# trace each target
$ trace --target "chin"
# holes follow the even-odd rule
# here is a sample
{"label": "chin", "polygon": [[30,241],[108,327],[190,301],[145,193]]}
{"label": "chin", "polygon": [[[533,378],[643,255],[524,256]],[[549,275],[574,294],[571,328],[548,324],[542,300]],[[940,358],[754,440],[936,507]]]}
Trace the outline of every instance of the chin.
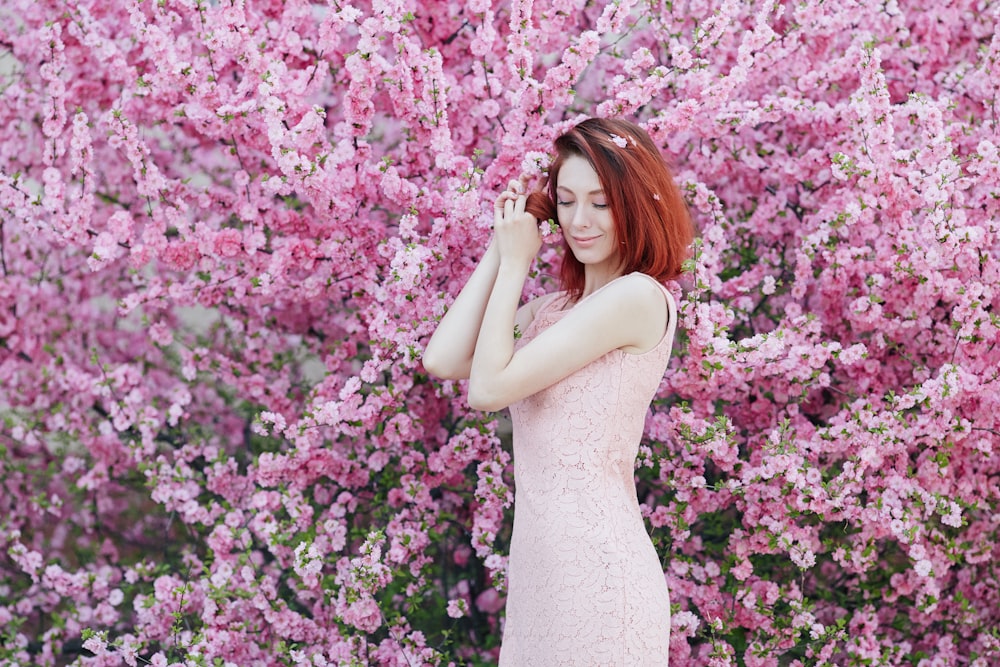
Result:
{"label": "chin", "polygon": [[579,253],[574,253],[574,255],[581,264],[588,265],[594,265],[603,264],[611,262],[615,259],[610,253],[600,253],[583,251]]}

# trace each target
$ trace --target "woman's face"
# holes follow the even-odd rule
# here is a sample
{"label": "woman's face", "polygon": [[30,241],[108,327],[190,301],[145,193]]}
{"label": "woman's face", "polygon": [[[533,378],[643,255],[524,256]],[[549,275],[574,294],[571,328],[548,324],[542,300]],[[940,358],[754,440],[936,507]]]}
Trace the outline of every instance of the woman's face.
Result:
{"label": "woman's face", "polygon": [[570,156],[564,160],[558,174],[557,185],[557,204],[558,218],[564,237],[577,260],[583,264],[592,266],[607,264],[612,268],[617,266],[619,250],[610,210],[597,173],[585,158],[578,156]]}

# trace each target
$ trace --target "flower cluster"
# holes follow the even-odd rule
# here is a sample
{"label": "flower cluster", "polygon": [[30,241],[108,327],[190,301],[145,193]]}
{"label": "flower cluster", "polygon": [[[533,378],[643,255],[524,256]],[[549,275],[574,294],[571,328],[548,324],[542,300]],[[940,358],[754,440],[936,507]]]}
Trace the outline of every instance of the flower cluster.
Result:
{"label": "flower cluster", "polygon": [[[1000,490],[1000,262],[1000,157],[995,103],[1000,76],[1000,8],[977,0],[860,2],[695,0],[656,2],[364,0],[360,2],[9,0],[0,9],[0,584],[0,663],[12,665],[437,665],[494,663],[500,638],[512,493],[508,422],[468,410],[462,383],[435,381],[419,365],[423,344],[485,248],[493,194],[517,174],[543,175],[553,137],[588,114],[634,116],[670,158],[700,233],[677,295],[682,323],[676,354],[649,417],[636,475],[644,514],[665,567],[673,602],[672,665],[990,665],[1000,660]],[[528,296],[554,289],[561,249],[547,244],[525,289]]]}

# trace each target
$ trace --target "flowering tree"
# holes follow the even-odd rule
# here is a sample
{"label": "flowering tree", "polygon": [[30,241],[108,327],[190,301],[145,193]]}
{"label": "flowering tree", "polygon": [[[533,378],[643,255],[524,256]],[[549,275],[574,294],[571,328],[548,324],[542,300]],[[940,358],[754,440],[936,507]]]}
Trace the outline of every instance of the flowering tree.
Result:
{"label": "flowering tree", "polygon": [[[0,272],[0,661],[6,665],[396,665],[493,664],[499,643],[511,485],[504,420],[467,409],[461,383],[435,381],[420,368],[421,346],[486,245],[490,198],[511,176],[542,173],[553,136],[587,114],[637,117],[671,158],[700,230],[681,299],[682,340],[651,414],[636,474],[643,508],[664,563],[674,605],[672,665],[990,665],[1000,660],[1000,353],[998,343],[1000,175],[996,100],[1000,75],[1000,6],[990,1],[656,0],[447,1],[159,0],[8,0],[0,9]],[[560,250],[549,245],[527,291],[551,291]]]}

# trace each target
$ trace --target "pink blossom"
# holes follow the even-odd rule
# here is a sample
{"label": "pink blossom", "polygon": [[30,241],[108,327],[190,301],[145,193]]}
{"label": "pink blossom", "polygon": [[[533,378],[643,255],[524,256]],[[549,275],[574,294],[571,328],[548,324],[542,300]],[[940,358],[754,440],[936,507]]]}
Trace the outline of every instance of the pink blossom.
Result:
{"label": "pink blossom", "polygon": [[447,611],[448,616],[452,618],[461,618],[467,614],[467,603],[465,599],[453,599],[448,602]]}
{"label": "pink blossom", "polygon": [[84,648],[98,656],[104,655],[108,652],[107,647],[107,641],[103,636],[95,634],[84,640],[83,644]]}
{"label": "pink blossom", "polygon": [[503,608],[504,600],[496,588],[488,588],[477,596],[475,602],[477,609],[485,613],[496,613]]}
{"label": "pink blossom", "polygon": [[242,237],[238,230],[232,229],[224,229],[215,234],[213,240],[213,252],[223,257],[234,257],[239,253],[242,247]]}

